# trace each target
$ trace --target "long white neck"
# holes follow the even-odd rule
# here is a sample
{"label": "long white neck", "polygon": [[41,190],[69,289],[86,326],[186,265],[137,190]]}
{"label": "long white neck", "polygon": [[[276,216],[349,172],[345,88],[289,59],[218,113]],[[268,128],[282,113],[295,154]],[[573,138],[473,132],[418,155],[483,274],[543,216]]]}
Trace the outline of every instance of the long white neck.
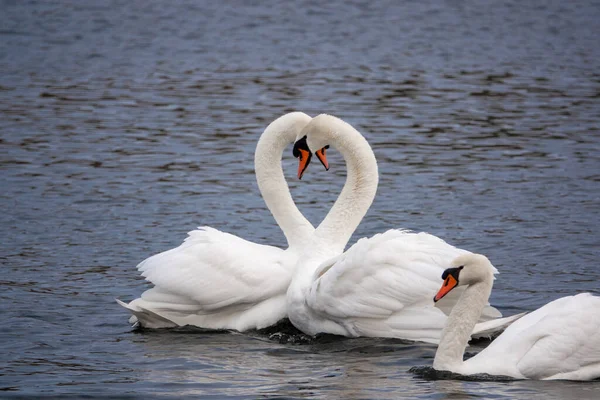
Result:
{"label": "long white neck", "polygon": [[259,189],[266,204],[285,236],[289,246],[294,247],[304,245],[314,232],[314,227],[300,212],[293,200],[283,173],[281,162],[284,149],[295,140],[298,132],[312,120],[305,113],[295,112],[284,115],[273,122],[265,129],[258,142],[255,153],[255,173]]}
{"label": "long white neck", "polygon": [[346,162],[347,178],[344,186],[338,198],[325,218],[316,230],[315,236],[324,244],[329,246],[340,254],[371,205],[376,194],[378,183],[378,168],[374,153],[365,138],[352,126],[337,118],[331,118],[328,122],[328,127],[327,131],[330,136],[330,144],[342,154]]}
{"label": "long white neck", "polygon": [[433,364],[433,368],[437,370],[443,370],[456,372],[460,372],[460,368],[463,364],[463,356],[472,332],[489,298],[492,289],[493,279],[490,274],[490,278],[468,286],[451,312],[442,333],[440,343],[436,352]]}

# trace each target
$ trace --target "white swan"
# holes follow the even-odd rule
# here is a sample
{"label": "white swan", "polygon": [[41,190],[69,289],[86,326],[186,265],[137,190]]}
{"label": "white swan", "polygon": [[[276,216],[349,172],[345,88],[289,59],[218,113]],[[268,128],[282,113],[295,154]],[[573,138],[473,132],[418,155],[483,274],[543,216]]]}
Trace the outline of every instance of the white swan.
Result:
{"label": "white swan", "polygon": [[[396,230],[391,230],[368,239],[361,239],[347,251],[341,254],[345,245],[372,203],[378,184],[378,170],[374,154],[364,137],[350,125],[332,115],[318,115],[302,131],[294,147],[294,154],[300,159],[298,175],[302,176],[310,160],[311,151],[331,145],[341,152],[346,162],[347,179],[340,195],[324,221],[316,228],[312,244],[301,258],[287,293],[288,317],[297,328],[308,334],[329,333],[347,336],[394,337],[435,343],[439,341],[449,311],[455,304],[459,294],[446,299],[435,308],[432,298],[441,282],[440,275],[446,266],[457,256],[469,252],[457,248],[430,234]],[[477,325],[473,333],[479,336],[487,336],[503,328],[519,316],[504,319],[494,307],[487,307],[482,317],[483,324]],[[318,157],[327,165],[324,154],[320,153]]]}
{"label": "white swan", "polygon": [[266,204],[285,235],[289,246],[286,250],[250,242],[236,236],[208,227],[202,227],[190,232],[184,242],[178,247],[153,256],[140,263],[136,268],[155,286],[128,304],[116,301],[133,313],[132,322],[138,321],[142,326],[153,328],[190,325],[213,329],[231,329],[241,331],[270,326],[286,316],[286,292],[300,252],[314,232],[314,228],[296,207],[284,177],[281,165],[282,153],[286,146],[294,141],[299,131],[312,120],[305,113],[295,112],[285,115],[272,122],[263,133],[256,147],[255,168],[258,185]]}
{"label": "white swan", "polygon": [[489,297],[492,289],[494,268],[486,257],[478,254],[467,254],[457,258],[443,274],[444,282],[435,299],[439,300],[456,287],[467,287],[460,299],[450,314],[434,359],[433,367],[437,370],[444,370],[466,375],[482,373],[512,377],[520,379],[543,379],[588,380],[600,378],[600,297],[586,293],[560,298],[521,318],[510,326],[486,348],[470,359],[463,361],[463,354],[469,339],[469,335]]}

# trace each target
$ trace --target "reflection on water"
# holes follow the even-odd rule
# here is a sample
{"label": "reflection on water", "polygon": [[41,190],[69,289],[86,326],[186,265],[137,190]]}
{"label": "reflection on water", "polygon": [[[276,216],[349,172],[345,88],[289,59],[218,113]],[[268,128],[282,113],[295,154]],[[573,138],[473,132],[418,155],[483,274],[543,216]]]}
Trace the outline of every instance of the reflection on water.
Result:
{"label": "reflection on water", "polygon": [[[600,8],[597,3],[499,2],[353,2],[261,4],[135,1],[57,3],[3,1],[0,17],[0,165],[3,238],[0,242],[2,270],[0,298],[0,387],[6,395],[92,395],[188,394],[241,397],[424,398],[468,397],[570,399],[597,398],[598,383],[532,382],[472,382],[422,379],[407,371],[415,365],[432,365],[434,346],[377,339],[288,340],[281,332],[239,334],[190,331],[132,332],[113,298],[133,299],[148,287],[133,267],[147,256],[180,244],[188,231],[199,225],[213,226],[255,241],[283,246],[284,240],[258,193],[253,171],[253,151],[259,135],[270,121],[291,110],[338,115],[358,128],[371,142],[379,163],[381,177],[376,201],[351,241],[394,227],[426,230],[459,246],[487,254],[500,271],[491,301],[506,314],[534,309],[557,297],[582,291],[598,292],[600,160],[600,47],[597,43]],[[340,155],[331,151],[329,173],[311,168],[299,183],[290,147],[282,163],[296,202],[312,223],[318,223],[339,193],[346,172]]]}
{"label": "reflection on water", "polygon": [[508,376],[496,375],[492,375],[484,373],[469,375],[462,375],[449,371],[437,370],[429,366],[421,366],[419,367],[413,367],[408,371],[419,377],[428,380],[450,380],[473,381],[480,381],[484,382],[488,381],[493,382],[506,382],[517,381],[518,379]]}

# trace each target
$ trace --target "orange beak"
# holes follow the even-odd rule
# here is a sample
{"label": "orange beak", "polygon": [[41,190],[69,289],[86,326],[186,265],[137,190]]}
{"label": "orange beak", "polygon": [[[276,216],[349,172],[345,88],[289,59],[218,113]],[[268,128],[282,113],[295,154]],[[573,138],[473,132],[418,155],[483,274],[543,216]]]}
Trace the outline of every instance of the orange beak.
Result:
{"label": "orange beak", "polygon": [[453,288],[457,286],[458,282],[452,275],[448,275],[445,280],[442,286],[434,298],[434,302],[436,302],[443,298],[444,296],[450,292]]}
{"label": "orange beak", "polygon": [[298,150],[300,154],[298,158],[299,159],[298,172],[298,179],[301,179],[310,162],[312,155],[309,151],[302,149],[298,149]]}
{"label": "orange beak", "polygon": [[326,146],[319,150],[315,153],[317,157],[325,168],[327,170],[329,169],[329,165],[325,153],[329,146]]}

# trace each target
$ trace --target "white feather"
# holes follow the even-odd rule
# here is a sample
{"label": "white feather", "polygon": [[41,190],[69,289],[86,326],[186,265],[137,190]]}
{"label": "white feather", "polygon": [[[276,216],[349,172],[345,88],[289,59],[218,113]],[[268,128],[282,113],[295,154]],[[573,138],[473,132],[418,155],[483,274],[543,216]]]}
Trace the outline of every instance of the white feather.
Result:
{"label": "white feather", "polygon": [[465,362],[465,373],[470,374],[480,372],[485,372],[495,375],[505,375],[531,379],[555,379],[588,380],[600,377],[600,298],[587,293],[582,293],[575,296],[564,297],[553,301],[521,318],[509,327],[489,346],[477,355]]}
{"label": "white feather", "polygon": [[[312,334],[323,331],[326,325],[334,323],[340,327],[337,332],[349,336],[395,337],[437,343],[449,312],[456,303],[462,290],[457,290],[456,295],[444,298],[436,308],[432,299],[442,283],[441,274],[457,256],[468,252],[450,245],[441,239],[426,233],[415,233],[404,230],[390,230],[384,233],[361,239],[344,253],[323,263],[313,274],[313,280],[306,293],[305,304],[312,318],[304,328]],[[490,334],[502,329],[509,320],[497,319],[486,328]],[[496,319],[500,313],[489,305],[481,321]],[[478,333],[481,328],[475,327],[474,334]]]}
{"label": "white feather", "polygon": [[[287,293],[288,315],[293,324],[304,332],[312,335],[323,332],[348,336],[367,336],[394,337],[437,343],[448,315],[461,293],[450,296],[435,307],[432,300],[441,282],[441,274],[457,256],[469,252],[457,248],[430,234],[393,230],[360,240],[347,251],[340,255],[345,244],[368,210],[375,196],[378,182],[378,169],[374,154],[364,137],[350,125],[337,118],[323,114],[314,118],[299,134],[312,152],[329,144],[341,152],[346,162],[347,179],[340,195],[326,218],[317,228],[314,235],[314,244],[305,251]],[[519,316],[500,319],[500,311],[488,306],[482,316],[485,325],[475,327],[473,335],[490,335],[502,330]]]}
{"label": "white feather", "polygon": [[434,359],[433,368],[440,370],[446,370],[465,375],[482,374],[508,376],[521,379],[552,380],[556,379],[585,380],[600,378],[600,297],[586,293],[565,297],[555,300],[519,319],[511,325],[485,349],[467,361],[463,361],[463,354],[468,341],[470,329],[474,326],[491,293],[493,283],[492,266],[486,256],[469,254],[461,256],[454,261],[452,266],[461,268],[454,270],[457,288],[464,287],[464,293],[450,314]]}

